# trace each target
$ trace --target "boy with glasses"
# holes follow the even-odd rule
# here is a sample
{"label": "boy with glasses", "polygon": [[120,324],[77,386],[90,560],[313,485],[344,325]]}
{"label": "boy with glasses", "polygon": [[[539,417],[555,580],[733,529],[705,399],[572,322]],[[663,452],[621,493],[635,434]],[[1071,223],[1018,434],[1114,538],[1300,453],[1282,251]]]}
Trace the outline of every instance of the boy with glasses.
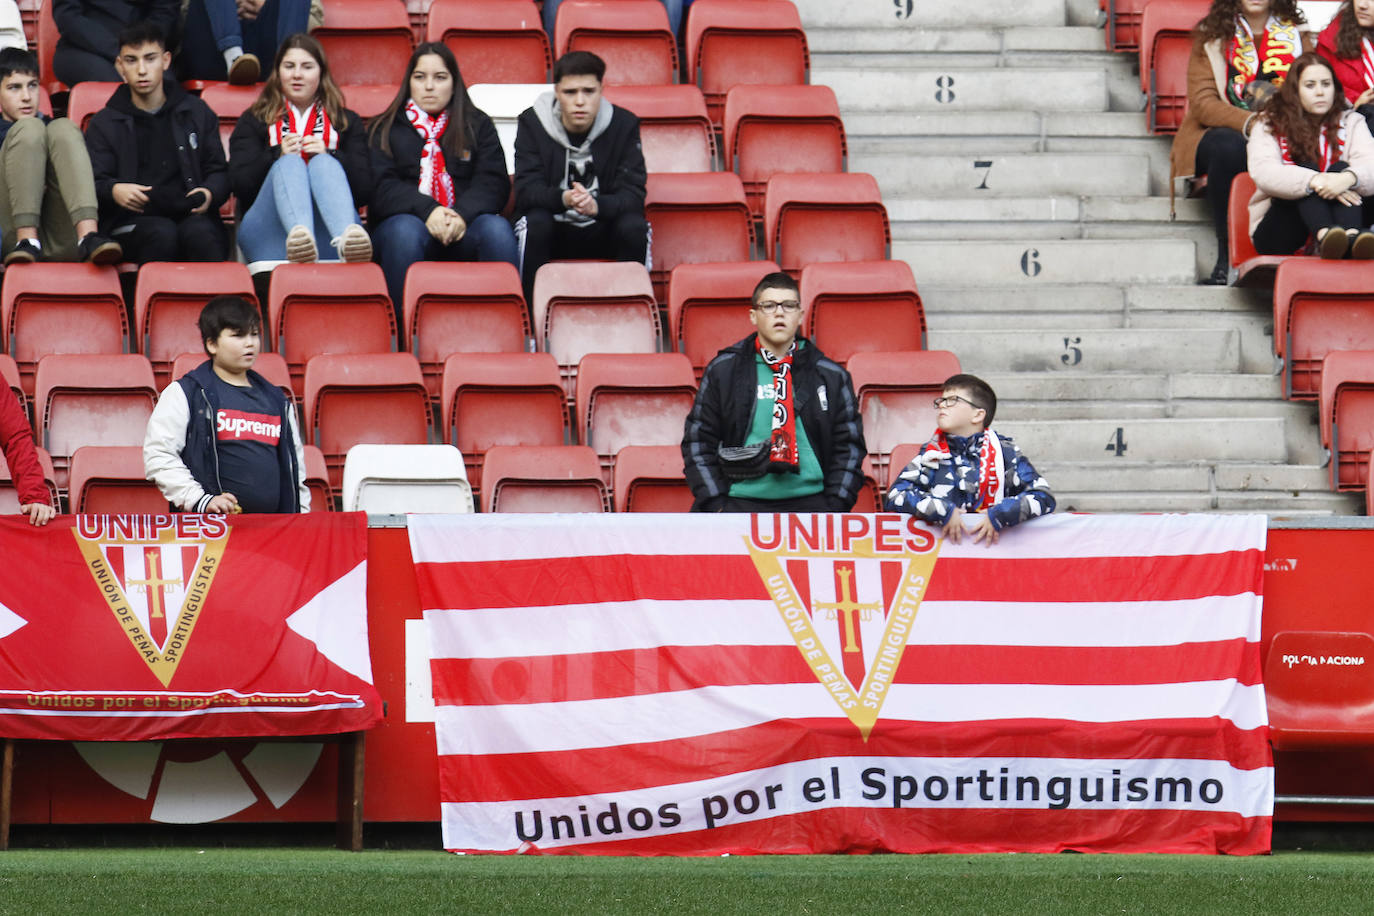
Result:
{"label": "boy with glasses", "polygon": [[682,446],[686,475],[695,497],[693,511],[768,512],[840,512],[852,509],[863,481],[862,461],[866,451],[857,404],[849,374],[798,333],[803,318],[798,283],[785,273],[775,272],[764,277],[753,292],[749,314],[756,333],[721,351],[705,369],[694,405],[687,419]]}
{"label": "boy with glasses", "polygon": [[936,433],[890,488],[885,503],[885,510],[912,514],[942,528],[945,537],[958,544],[967,526],[973,542],[996,543],[1000,530],[1025,520],[1053,512],[1056,503],[1049,486],[1010,439],[995,433],[990,427],[996,408],[996,395],[987,383],[975,376],[960,373],[944,381],[942,395],[933,402],[938,412]]}

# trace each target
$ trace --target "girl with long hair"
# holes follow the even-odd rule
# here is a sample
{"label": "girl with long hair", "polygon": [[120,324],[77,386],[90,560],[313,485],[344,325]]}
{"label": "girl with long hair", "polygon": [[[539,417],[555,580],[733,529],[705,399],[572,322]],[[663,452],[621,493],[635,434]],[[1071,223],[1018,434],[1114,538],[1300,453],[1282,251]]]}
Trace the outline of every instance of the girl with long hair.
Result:
{"label": "girl with long hair", "polygon": [[490,117],[472,105],[453,52],[443,43],[425,42],[414,50],[394,101],[369,125],[368,136],[373,188],[369,209],[369,221],[393,303],[399,314],[402,307],[405,277],[411,264],[423,260],[504,261],[518,266],[518,248],[510,223],[500,215],[511,193],[503,147]]}
{"label": "girl with long hair", "polygon": [[1246,140],[1251,134],[1258,109],[1274,88],[1282,83],[1293,62],[1309,45],[1298,29],[1305,20],[1295,0],[1212,0],[1209,10],[1196,27],[1187,76],[1189,108],[1171,149],[1171,198],[1173,194],[1173,179],[1179,176],[1207,176],[1206,194],[1218,242],[1218,260],[1210,276],[1201,281],[1208,284],[1226,284],[1229,272],[1227,253],[1227,212],[1231,185],[1236,175],[1246,170]]}
{"label": "girl with long hair", "polygon": [[1320,54],[1306,53],[1294,61],[1287,78],[1255,124],[1248,143],[1249,171],[1258,188],[1250,202],[1250,231],[1256,250],[1262,254],[1291,254],[1312,236],[1322,257],[1374,259],[1374,234],[1360,230],[1362,198],[1374,192],[1374,140],[1363,117],[1347,107],[1341,85],[1330,65]]}
{"label": "girl with long hair", "polygon": [[283,40],[258,99],[239,119],[230,138],[229,180],[242,212],[237,241],[248,262],[287,260],[297,262],[337,259],[351,262],[371,260],[371,238],[358,222],[358,205],[368,200],[370,185],[364,124],[358,115],[345,107],[343,95],[331,77],[322,47],[315,38],[301,32]]}
{"label": "girl with long hair", "polygon": [[1374,0],[1344,0],[1335,15],[1319,37],[1317,49],[1330,64],[1334,75],[1343,87],[1347,99],[1356,109],[1372,106],[1361,113],[1368,119],[1374,115]]}

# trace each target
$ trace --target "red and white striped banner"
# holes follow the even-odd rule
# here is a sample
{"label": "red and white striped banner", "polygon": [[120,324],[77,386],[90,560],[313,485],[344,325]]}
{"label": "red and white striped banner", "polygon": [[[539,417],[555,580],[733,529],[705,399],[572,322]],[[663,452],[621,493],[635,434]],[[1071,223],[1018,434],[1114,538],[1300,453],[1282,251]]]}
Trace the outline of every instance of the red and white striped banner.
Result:
{"label": "red and white striped banner", "polygon": [[61,517],[37,530],[19,516],[0,518],[0,554],[6,558],[6,574],[0,577],[0,737],[89,741],[324,734],[371,728],[381,720],[381,700],[373,682],[366,618],[366,516],[362,513],[322,513],[313,515],[88,515]]}
{"label": "red and white striped banner", "polygon": [[449,850],[629,854],[876,851],[1124,851],[1260,853],[1269,849],[1274,784],[1259,654],[1262,564],[1267,522],[1260,516],[1051,516],[1005,533],[996,547],[942,542],[931,528],[903,516],[593,516],[411,516],[409,528],[432,659],[444,842]]}

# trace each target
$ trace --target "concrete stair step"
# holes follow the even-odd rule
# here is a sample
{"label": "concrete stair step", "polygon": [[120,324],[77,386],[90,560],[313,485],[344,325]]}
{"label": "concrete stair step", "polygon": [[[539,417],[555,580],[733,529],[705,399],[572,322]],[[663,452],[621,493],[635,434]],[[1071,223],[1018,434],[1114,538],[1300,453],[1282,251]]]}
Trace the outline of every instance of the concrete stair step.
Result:
{"label": "concrete stair step", "polygon": [[797,0],[797,9],[808,36],[821,28],[885,28],[895,30],[986,29],[1003,29],[1026,26],[1064,26],[1067,21],[1064,0],[989,0],[976,4],[925,4],[910,0],[857,4],[835,3],[831,0]]}
{"label": "concrete stair step", "polygon": [[[1232,401],[1253,401],[1271,404],[1282,395],[1279,377],[1269,375],[1184,373],[1173,375],[1137,373],[990,372],[981,374],[999,396],[999,405],[1046,402],[1068,403],[1167,402],[1173,410],[1182,401],[1193,399],[1225,404],[1224,414],[1233,407]],[[999,406],[999,412],[1012,417],[1012,408]]]}
{"label": "concrete stair step", "polygon": [[[1137,195],[1145,198],[1149,192],[1149,157],[1125,155],[1073,155],[1004,153],[982,159],[959,156],[914,156],[908,153],[876,153],[850,149],[848,165],[850,171],[872,173],[878,180],[883,196],[925,198],[942,196],[1035,197],[1110,195]],[[1167,219],[1167,201],[1162,215]]]}
{"label": "concrete stair step", "polygon": [[997,421],[998,430],[1012,436],[1033,461],[1087,461],[1112,462],[1122,460],[1188,462],[1203,456],[1210,460],[1283,462],[1288,460],[1283,419],[1277,418],[1224,418],[1202,419],[1124,419],[1118,420]]}
{"label": "concrete stair step", "polygon": [[1218,464],[1215,468],[1215,478],[1217,487],[1222,490],[1232,491],[1279,492],[1326,491],[1329,485],[1329,469],[1322,465],[1278,464]]}
{"label": "concrete stair step", "polygon": [[1095,240],[1042,240],[1033,237],[1014,241],[893,241],[890,256],[909,261],[919,286],[992,286],[1024,288],[1034,285],[1107,284],[1115,285],[1152,284],[1188,285],[1195,281],[1197,256],[1195,243],[1181,240],[1119,241]]}
{"label": "concrete stair step", "polygon": [[1068,138],[1148,141],[1146,149],[1161,146],[1167,151],[1169,143],[1149,133],[1144,118],[1137,112],[1088,111],[1046,111],[1037,106],[1030,108],[1006,108],[988,111],[950,110],[914,110],[870,111],[845,109],[843,115],[848,137],[887,137],[915,142],[935,136],[958,137],[967,142],[970,153],[981,154],[983,146],[1008,138],[1034,138],[1037,142]]}
{"label": "concrete stair step", "polygon": [[1212,372],[1239,369],[1239,333],[1232,329],[1085,329],[1077,333],[1024,329],[942,330],[934,327],[928,333],[928,345],[933,349],[950,349],[959,355],[961,365],[971,372],[994,371],[1087,373],[1156,371],[1162,374],[1193,371]]}
{"label": "concrete stair step", "polygon": [[1258,494],[1122,492],[1056,492],[1057,510],[1096,513],[1200,512],[1225,514],[1258,513],[1287,518],[1318,518],[1354,514],[1355,501],[1346,499],[1344,494],[1302,494],[1297,497],[1267,498]]}
{"label": "concrete stair step", "polygon": [[889,22],[881,28],[848,28],[832,27],[807,29],[808,44],[814,66],[817,60],[825,60],[831,55],[899,54],[970,55],[990,59],[995,66],[999,60],[1014,65],[1018,54],[1052,52],[1057,54],[1072,53],[1076,55],[1105,53],[1103,34],[1098,28],[1057,26],[1007,28],[919,28],[893,28]]}
{"label": "concrete stair step", "polygon": [[844,113],[859,111],[969,110],[994,111],[1005,109],[1106,111],[1109,106],[1107,73],[1102,68],[1078,70],[969,69],[965,70],[908,68],[820,68],[812,66],[811,83],[831,86]]}

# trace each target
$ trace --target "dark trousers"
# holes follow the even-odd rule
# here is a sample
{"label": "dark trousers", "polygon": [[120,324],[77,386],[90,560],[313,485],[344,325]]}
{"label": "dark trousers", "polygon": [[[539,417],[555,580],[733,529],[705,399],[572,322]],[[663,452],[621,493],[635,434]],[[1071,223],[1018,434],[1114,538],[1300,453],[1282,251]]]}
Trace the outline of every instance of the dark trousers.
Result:
{"label": "dark trousers", "polygon": [[1334,200],[1325,200],[1314,193],[1297,200],[1272,199],[1270,207],[1254,232],[1253,241],[1256,251],[1262,255],[1289,255],[1296,251],[1321,228],[1334,226],[1343,229],[1358,229],[1362,223],[1362,209],[1361,205],[1349,206]]}
{"label": "dark trousers", "polygon": [[1195,174],[1207,176],[1206,196],[1218,238],[1224,240],[1227,236],[1228,209],[1231,186],[1236,176],[1248,169],[1246,140],[1241,132],[1230,128],[1216,127],[1207,130],[1199,143],[1195,158]]}
{"label": "dark trousers", "polygon": [[59,40],[53,56],[53,71],[57,79],[69,86],[73,86],[80,82],[95,81],[117,82],[121,80],[114,67],[113,60],[83,49],[74,47]]}
{"label": "dark trousers", "polygon": [[236,45],[259,58],[265,79],[280,42],[293,33],[306,31],[309,20],[310,0],[268,0],[254,20],[239,20],[233,0],[191,0],[186,11],[181,53],[178,59],[178,73],[185,79],[225,80],[228,75],[223,53]]}
{"label": "dark trousers", "polygon": [[625,213],[610,221],[597,220],[586,227],[578,227],[554,220],[549,210],[531,210],[525,214],[526,226],[522,273],[526,296],[532,295],[535,275],[540,267],[552,260],[583,259],[628,261],[644,263],[647,251],[647,222],[642,212]]}
{"label": "dark trousers", "polygon": [[179,222],[165,216],[140,216],[115,228],[112,235],[123,247],[125,260],[141,264],[156,261],[221,261],[226,259],[228,250],[227,234],[217,211],[212,213],[191,214]]}

